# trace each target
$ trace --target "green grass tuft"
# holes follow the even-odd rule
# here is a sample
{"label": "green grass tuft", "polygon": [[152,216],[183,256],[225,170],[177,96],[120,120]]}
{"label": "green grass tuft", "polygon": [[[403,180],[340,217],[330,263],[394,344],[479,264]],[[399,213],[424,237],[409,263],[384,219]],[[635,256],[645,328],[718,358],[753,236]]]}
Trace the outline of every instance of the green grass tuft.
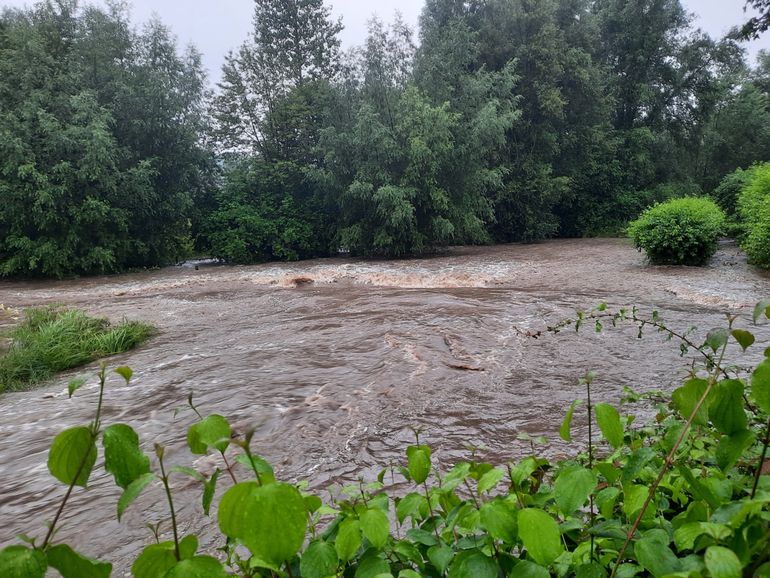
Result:
{"label": "green grass tuft", "polygon": [[154,328],[147,324],[134,321],[125,321],[113,326],[107,319],[90,317],[82,311],[49,307],[29,309],[25,311],[26,320],[9,333],[11,341],[9,350],[0,356],[0,393],[28,388],[50,378],[57,372],[79,366],[103,357],[127,351],[142,343],[152,335]]}

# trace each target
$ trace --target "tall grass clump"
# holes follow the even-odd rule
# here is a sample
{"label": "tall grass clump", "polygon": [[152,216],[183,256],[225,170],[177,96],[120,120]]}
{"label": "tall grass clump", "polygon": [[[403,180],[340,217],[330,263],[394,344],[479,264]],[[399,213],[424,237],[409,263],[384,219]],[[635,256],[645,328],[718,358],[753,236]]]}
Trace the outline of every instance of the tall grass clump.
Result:
{"label": "tall grass clump", "polygon": [[770,162],[754,167],[751,171],[751,175],[741,192],[738,199],[738,210],[743,230],[741,246],[746,253],[750,263],[763,268],[770,268]]}
{"label": "tall grass clump", "polygon": [[678,198],[656,205],[644,211],[640,217],[629,225],[628,234],[638,249],[644,249],[650,261],[655,264],[674,265],[705,265],[716,251],[719,236],[723,233],[725,222],[725,214],[712,200],[704,198]]}
{"label": "tall grass clump", "polygon": [[10,346],[7,352],[0,356],[0,392],[24,389],[50,378],[57,372],[79,366],[100,358],[129,350],[145,341],[152,333],[153,329],[149,324],[125,320],[113,326],[107,319],[91,317],[79,310],[45,307],[25,310],[25,320],[10,332]]}

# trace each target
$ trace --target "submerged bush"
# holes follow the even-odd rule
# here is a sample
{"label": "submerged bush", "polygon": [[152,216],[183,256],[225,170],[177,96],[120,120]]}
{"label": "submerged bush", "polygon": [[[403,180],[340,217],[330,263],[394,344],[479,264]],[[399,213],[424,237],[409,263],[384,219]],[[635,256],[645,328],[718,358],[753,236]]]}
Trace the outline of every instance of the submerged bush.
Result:
{"label": "submerged bush", "polygon": [[746,253],[750,263],[765,268],[770,268],[770,162],[751,169],[749,178],[740,194],[738,201],[738,209],[744,232],[741,246]]}
{"label": "submerged bush", "polygon": [[11,344],[9,350],[0,357],[0,393],[28,387],[52,377],[56,372],[79,366],[102,357],[124,352],[142,343],[152,334],[152,327],[141,322],[125,321],[113,326],[107,319],[90,317],[81,311],[50,308],[27,309],[25,321],[10,333]]}
{"label": "submerged bush", "polygon": [[658,204],[644,211],[641,216],[630,224],[628,233],[637,248],[644,249],[650,261],[656,264],[691,265],[705,265],[716,251],[718,239],[723,230],[725,222],[725,214],[713,201],[703,198],[680,198]]}

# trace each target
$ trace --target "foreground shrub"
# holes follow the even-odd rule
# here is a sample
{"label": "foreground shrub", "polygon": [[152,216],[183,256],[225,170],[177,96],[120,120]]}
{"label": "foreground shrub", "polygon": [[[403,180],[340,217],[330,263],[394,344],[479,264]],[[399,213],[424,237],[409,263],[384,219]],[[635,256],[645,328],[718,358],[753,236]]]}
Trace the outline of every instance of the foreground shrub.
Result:
{"label": "foreground shrub", "polygon": [[738,201],[738,209],[744,232],[741,246],[746,253],[750,263],[765,268],[770,268],[770,162],[751,169],[749,178],[740,194]]}
{"label": "foreground shrub", "polygon": [[719,236],[722,232],[725,221],[725,214],[713,201],[703,198],[680,198],[658,204],[644,211],[640,217],[629,225],[628,233],[637,248],[644,249],[650,261],[656,264],[689,265],[704,265],[715,253]]}
{"label": "foreground shrub", "polygon": [[[641,334],[648,328],[678,341],[683,354],[695,353],[696,359],[687,364],[691,376],[672,394],[670,404],[660,403],[654,424],[630,428],[633,419],[607,403],[591,404],[591,372],[582,381],[586,399],[573,402],[559,431],[563,440],[571,442],[571,423],[579,404],[589,423],[587,451],[554,463],[534,455],[502,468],[487,463],[461,462],[442,475],[434,469],[431,449],[417,440],[406,449],[404,465],[383,470],[375,482],[348,487],[328,504],[298,485],[278,481],[270,464],[251,452],[251,433],[235,437],[227,419],[215,414],[204,417],[188,398],[196,417],[186,436],[191,453],[221,455],[222,468],[208,478],[190,467],[166,468],[163,447],[155,443],[154,464],[141,448],[137,433],[127,424],[114,424],[102,429],[100,402],[91,425],[66,429],[54,439],[47,462],[50,473],[69,488],[42,540],[23,536],[25,543],[0,549],[0,575],[21,578],[44,578],[47,568],[56,568],[64,578],[108,578],[113,565],[84,557],[65,544],[54,544],[57,522],[75,486],[86,487],[97,458],[97,442],[101,439],[105,469],[124,491],[117,504],[118,519],[144,489],[153,484],[163,486],[168,504],[171,540],[148,544],[131,567],[135,578],[227,577],[426,577],[475,578],[573,576],[584,577],[681,576],[729,578],[770,574],[770,476],[762,474],[770,438],[770,347],[755,370],[731,363],[725,353],[755,346],[755,338],[748,330],[735,328],[733,316],[726,327],[710,330],[702,346],[664,325],[656,312],[644,319],[636,309],[611,312],[603,305],[548,330],[552,332],[588,324],[599,332],[608,324],[633,323]],[[220,558],[199,553],[196,535],[183,535],[174,510],[172,480],[184,475],[200,482],[203,515],[209,515],[222,472],[233,482],[218,501],[216,517],[223,541]],[[753,319],[770,318],[769,300],[756,306]],[[108,375],[104,365],[99,375],[101,401]],[[383,482],[386,475],[400,491],[390,496]],[[128,383],[133,375],[128,367],[114,370]],[[227,453],[246,469],[235,471]],[[70,383],[71,396],[83,382]]]}
{"label": "foreground shrub", "polygon": [[152,334],[152,327],[144,323],[124,321],[112,326],[107,319],[91,317],[80,311],[51,308],[27,309],[25,321],[10,333],[11,342],[9,350],[0,357],[0,393],[25,388],[50,378],[57,372],[76,367],[103,357],[127,351],[142,343]]}

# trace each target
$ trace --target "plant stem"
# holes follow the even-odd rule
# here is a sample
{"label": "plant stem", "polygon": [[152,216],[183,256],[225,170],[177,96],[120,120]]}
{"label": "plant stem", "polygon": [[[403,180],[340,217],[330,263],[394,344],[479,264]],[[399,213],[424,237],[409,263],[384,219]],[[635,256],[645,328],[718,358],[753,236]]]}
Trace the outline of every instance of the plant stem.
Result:
{"label": "plant stem", "polygon": [[232,470],[232,467],[225,455],[224,451],[221,452],[221,454],[224,462],[226,466],[226,470],[228,473],[234,484],[237,484],[238,482]]}
{"label": "plant stem", "polygon": [[759,462],[757,466],[751,494],[752,500],[755,496],[759,481],[768,451],[768,447],[770,444],[770,420],[768,420],[767,428],[765,433],[765,437],[763,441],[763,448]]}
{"label": "plant stem", "polygon": [[169,506],[171,517],[172,527],[174,539],[175,555],[177,561],[181,561],[176,515],[169,483],[169,480],[165,470],[162,453],[158,457],[162,475],[161,479],[163,483]]}
{"label": "plant stem", "polygon": [[255,474],[257,481],[260,486],[262,485],[261,477],[259,473],[255,463],[250,449],[250,445],[248,441],[246,442],[243,447],[246,454],[249,459],[249,462]]}
{"label": "plant stem", "polygon": [[[588,377],[586,380],[587,402],[588,426],[588,430],[589,444],[588,448],[589,470],[593,471],[593,440],[592,417],[591,388],[591,381]],[[590,496],[590,514],[591,528],[593,528],[595,521],[594,500],[593,491]],[[593,533],[590,534],[590,554],[591,561],[594,561],[595,551],[595,537]]]}

